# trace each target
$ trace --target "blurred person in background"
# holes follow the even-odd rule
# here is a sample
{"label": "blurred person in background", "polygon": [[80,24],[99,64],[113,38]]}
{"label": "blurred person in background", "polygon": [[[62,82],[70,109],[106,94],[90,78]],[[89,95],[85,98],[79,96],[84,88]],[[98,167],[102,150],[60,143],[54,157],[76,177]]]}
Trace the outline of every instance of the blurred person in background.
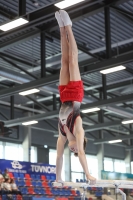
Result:
{"label": "blurred person in background", "polygon": [[3,176],[5,179],[9,179],[10,177],[8,173],[8,169],[5,169],[4,172]]}
{"label": "blurred person in background", "polygon": [[2,195],[4,192],[4,184],[5,180],[2,174],[0,174],[0,194]]}
{"label": "blurred person in background", "polygon": [[10,178],[6,178],[4,184],[3,185],[4,193],[7,194],[12,194],[12,190],[10,182]]}
{"label": "blurred person in background", "polygon": [[12,191],[12,194],[18,194],[22,195],[17,186],[13,178],[12,180],[11,178],[10,183]]}

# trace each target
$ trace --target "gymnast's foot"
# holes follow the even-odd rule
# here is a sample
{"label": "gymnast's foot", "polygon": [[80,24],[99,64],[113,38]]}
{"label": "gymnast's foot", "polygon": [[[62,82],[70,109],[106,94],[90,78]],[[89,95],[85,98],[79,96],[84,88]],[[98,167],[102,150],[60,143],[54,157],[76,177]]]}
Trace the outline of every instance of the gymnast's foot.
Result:
{"label": "gymnast's foot", "polygon": [[60,179],[61,180],[59,180],[54,181],[58,183],[62,186],[64,186],[64,181]]}
{"label": "gymnast's foot", "polygon": [[65,26],[69,26],[68,25],[72,26],[72,22],[68,14],[65,10],[60,10],[59,13],[60,11],[61,18]]}
{"label": "gymnast's foot", "polygon": [[88,175],[87,177],[87,181],[91,182],[90,183],[90,185],[92,185],[96,184],[96,178],[92,177],[94,176]]}
{"label": "gymnast's foot", "polygon": [[55,18],[56,18],[59,25],[59,27],[64,27],[64,24],[62,20],[59,12],[57,12],[59,11],[55,12]]}

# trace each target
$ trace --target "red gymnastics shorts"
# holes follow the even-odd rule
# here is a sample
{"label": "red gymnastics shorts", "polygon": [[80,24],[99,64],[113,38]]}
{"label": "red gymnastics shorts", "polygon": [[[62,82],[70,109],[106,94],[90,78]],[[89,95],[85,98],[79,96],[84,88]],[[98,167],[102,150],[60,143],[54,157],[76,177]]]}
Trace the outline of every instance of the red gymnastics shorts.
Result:
{"label": "red gymnastics shorts", "polygon": [[80,81],[68,81],[70,82],[66,85],[61,85],[58,87],[60,95],[60,99],[62,103],[68,101],[75,101],[82,102],[83,96],[84,98],[84,92],[83,83],[80,79]]}

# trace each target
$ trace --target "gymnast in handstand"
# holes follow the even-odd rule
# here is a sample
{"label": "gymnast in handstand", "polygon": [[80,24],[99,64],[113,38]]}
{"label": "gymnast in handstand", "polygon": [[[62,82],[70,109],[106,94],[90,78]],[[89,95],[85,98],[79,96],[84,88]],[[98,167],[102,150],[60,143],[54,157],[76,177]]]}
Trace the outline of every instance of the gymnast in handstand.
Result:
{"label": "gymnast in handstand", "polygon": [[69,16],[67,12],[63,10],[59,10],[61,11],[55,13],[55,16],[58,22],[60,28],[61,40],[61,49],[62,53],[61,66],[59,84],[59,88],[60,98],[62,103],[59,114],[59,126],[58,124],[59,132],[59,136],[57,142],[57,147],[56,170],[56,181],[58,182],[62,181],[61,174],[63,159],[64,145],[68,139],[68,146],[70,150],[74,152],[75,156],[78,156],[81,164],[85,173],[87,180],[90,180],[92,184],[95,184],[96,179],[90,175],[87,164],[86,155],[85,157],[86,138],[84,138],[84,130],[82,126],[82,120],[80,116],[80,107],[84,94],[83,83],[81,79],[78,63],[78,51],[77,46],[72,30],[72,23]]}

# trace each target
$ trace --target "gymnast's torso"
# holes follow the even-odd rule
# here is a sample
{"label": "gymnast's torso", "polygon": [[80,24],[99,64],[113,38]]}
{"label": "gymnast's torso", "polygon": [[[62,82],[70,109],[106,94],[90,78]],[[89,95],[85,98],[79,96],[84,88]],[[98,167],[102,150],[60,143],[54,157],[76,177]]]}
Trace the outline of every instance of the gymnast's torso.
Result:
{"label": "gymnast's torso", "polygon": [[77,117],[80,116],[80,107],[81,103],[77,101],[67,101],[63,103],[62,103],[59,114],[59,125],[60,133],[64,136],[66,136],[66,133],[64,129],[64,125],[66,125],[71,133],[73,134],[74,129],[74,125]]}

